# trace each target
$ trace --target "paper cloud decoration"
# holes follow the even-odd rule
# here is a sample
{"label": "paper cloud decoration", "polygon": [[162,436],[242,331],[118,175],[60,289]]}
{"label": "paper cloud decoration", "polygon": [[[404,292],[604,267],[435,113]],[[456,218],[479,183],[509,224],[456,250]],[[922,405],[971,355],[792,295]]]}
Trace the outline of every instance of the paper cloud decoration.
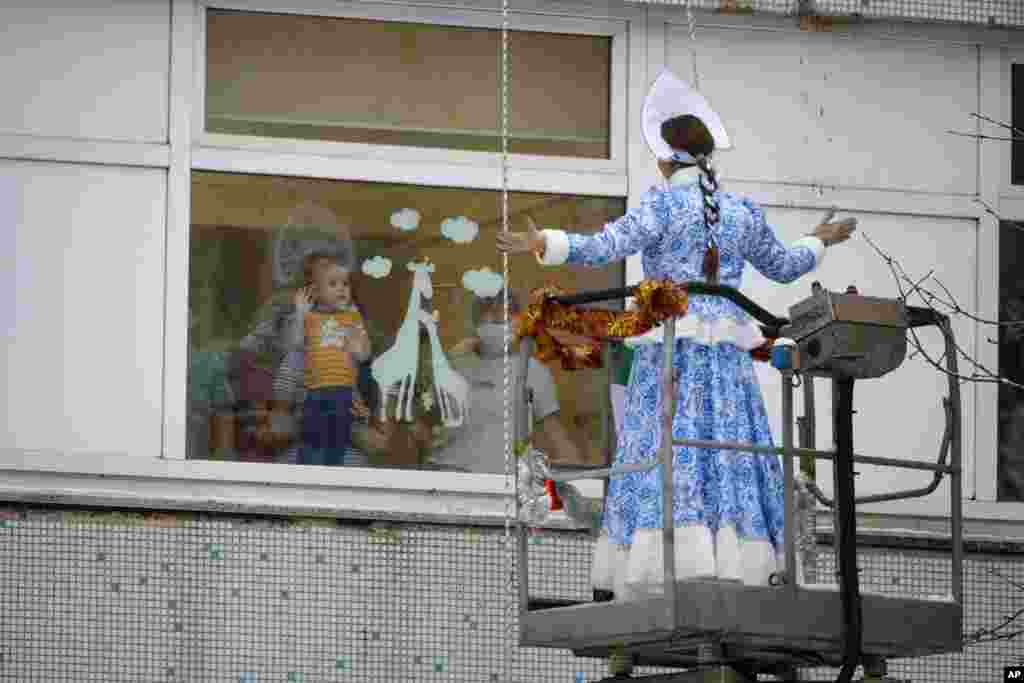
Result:
{"label": "paper cloud decoration", "polygon": [[387,277],[390,273],[392,268],[392,264],[391,260],[381,256],[376,256],[364,261],[362,265],[362,272],[367,275],[376,279]]}
{"label": "paper cloud decoration", "polygon": [[391,215],[390,220],[392,226],[404,232],[413,231],[418,227],[420,220],[420,213],[414,209],[405,208],[395,212]]}
{"label": "paper cloud decoration", "polygon": [[477,236],[479,232],[479,227],[477,223],[466,217],[460,216],[458,217],[445,219],[441,224],[441,232],[444,237],[457,243],[468,243],[473,241]]}
{"label": "paper cloud decoration", "polygon": [[504,284],[503,276],[485,267],[484,269],[467,271],[463,276],[462,281],[463,286],[481,298],[488,298],[496,296],[502,289]]}

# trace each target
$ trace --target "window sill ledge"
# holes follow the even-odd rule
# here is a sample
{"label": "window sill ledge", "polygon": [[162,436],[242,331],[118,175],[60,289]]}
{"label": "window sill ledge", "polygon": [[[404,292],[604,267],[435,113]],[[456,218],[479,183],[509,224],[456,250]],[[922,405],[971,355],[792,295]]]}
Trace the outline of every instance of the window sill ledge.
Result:
{"label": "window sill ledge", "polygon": [[[83,454],[72,455],[19,451],[0,451],[0,501],[23,503],[187,511],[278,516],[299,516],[504,526],[507,506],[511,501],[505,476],[362,468],[329,468],[273,464],[178,460],[119,455]],[[546,521],[544,528],[571,529],[578,528],[566,519],[556,518]]]}
{"label": "window sill ledge", "polygon": [[[0,450],[0,502],[186,511],[279,516],[299,516],[504,526],[510,491],[504,476],[374,468],[331,468],[272,464],[163,459],[154,457]],[[948,513],[948,498],[935,493],[930,499],[877,504],[858,511],[862,516],[861,531],[894,523],[905,529],[907,519],[916,522],[911,528],[939,523]],[[993,524],[999,526],[998,535],[1024,536],[1024,503],[964,500],[965,533],[992,533]],[[597,481],[574,482],[586,496],[601,497],[601,484]],[[545,521],[543,528],[562,529],[578,528],[561,516]]]}

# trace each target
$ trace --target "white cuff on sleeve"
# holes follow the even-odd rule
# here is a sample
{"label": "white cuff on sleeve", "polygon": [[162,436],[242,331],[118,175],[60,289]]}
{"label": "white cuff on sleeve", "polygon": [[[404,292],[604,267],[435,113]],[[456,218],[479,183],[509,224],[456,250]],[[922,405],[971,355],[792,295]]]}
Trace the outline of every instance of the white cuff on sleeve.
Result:
{"label": "white cuff on sleeve", "polygon": [[538,263],[547,266],[555,266],[565,264],[569,256],[570,246],[567,233],[563,231],[547,229],[540,231],[545,240],[545,251],[543,257],[537,256]]}
{"label": "white cuff on sleeve", "polygon": [[807,236],[795,242],[792,247],[807,247],[813,252],[815,262],[814,269],[818,268],[821,264],[825,256],[826,248],[824,242],[819,238],[812,236]]}

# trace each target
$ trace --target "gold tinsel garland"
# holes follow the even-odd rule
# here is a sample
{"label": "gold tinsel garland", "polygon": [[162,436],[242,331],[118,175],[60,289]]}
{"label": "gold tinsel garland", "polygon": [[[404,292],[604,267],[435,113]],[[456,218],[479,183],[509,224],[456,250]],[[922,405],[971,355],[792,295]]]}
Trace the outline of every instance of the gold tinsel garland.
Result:
{"label": "gold tinsel garland", "polygon": [[[556,286],[545,286],[532,290],[529,305],[517,322],[516,338],[533,337],[537,345],[536,357],[542,361],[559,360],[564,369],[601,368],[600,340],[621,339],[645,333],[670,317],[686,315],[688,300],[686,289],[672,282],[645,280],[634,289],[635,309],[623,312],[567,306],[552,301],[550,297],[565,295],[565,291]],[[592,339],[592,343],[573,345],[563,345],[551,335],[549,329]]]}
{"label": "gold tinsel garland", "polygon": [[[600,368],[602,364],[601,340],[619,340],[644,334],[671,317],[683,317],[688,310],[688,296],[685,288],[676,283],[666,281],[644,280],[634,290],[635,307],[631,310],[620,312],[563,305],[552,301],[549,297],[562,296],[567,292],[556,286],[550,285],[537,288],[531,292],[529,305],[517,321],[515,332],[517,339],[534,337],[537,347],[534,357],[543,362],[558,360],[564,369]],[[583,344],[561,344],[548,330],[554,330],[593,340]],[[773,340],[769,339],[765,345],[750,352],[754,360],[768,361],[770,345]]]}

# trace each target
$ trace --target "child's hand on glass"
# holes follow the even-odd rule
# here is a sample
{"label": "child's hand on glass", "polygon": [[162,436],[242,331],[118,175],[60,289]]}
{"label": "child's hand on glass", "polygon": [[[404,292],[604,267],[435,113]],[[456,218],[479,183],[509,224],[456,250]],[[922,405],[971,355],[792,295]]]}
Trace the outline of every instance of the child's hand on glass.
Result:
{"label": "child's hand on glass", "polygon": [[351,352],[358,354],[369,354],[370,350],[370,345],[368,333],[364,327],[360,325],[355,328],[352,335],[348,338],[351,344]]}
{"label": "child's hand on glass", "polygon": [[368,407],[363,398],[359,396],[355,396],[353,399],[352,407],[351,411],[353,416],[363,419],[368,419],[370,416],[370,412]]}
{"label": "child's hand on glass", "polygon": [[310,287],[303,287],[296,290],[293,298],[293,302],[297,311],[301,314],[304,314],[312,310],[314,302]]}

